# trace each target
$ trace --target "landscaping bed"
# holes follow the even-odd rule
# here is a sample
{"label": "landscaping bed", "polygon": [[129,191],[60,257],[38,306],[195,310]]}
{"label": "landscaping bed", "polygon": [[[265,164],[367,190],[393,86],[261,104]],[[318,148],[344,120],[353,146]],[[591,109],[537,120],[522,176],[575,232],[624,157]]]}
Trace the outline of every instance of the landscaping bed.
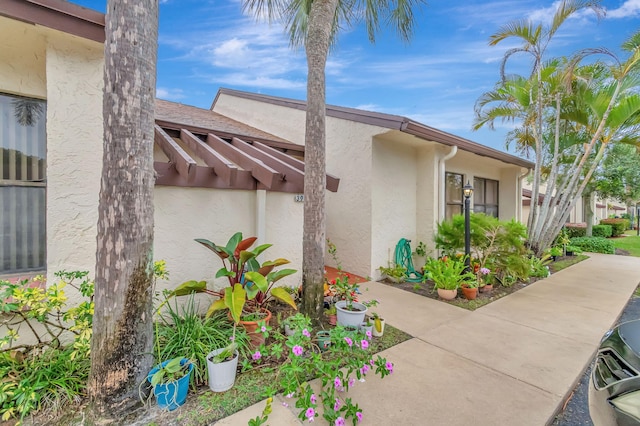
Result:
{"label": "landscaping bed", "polygon": [[[459,289],[458,297],[449,301],[440,298],[434,288],[434,281],[428,280],[423,283],[409,283],[411,282],[396,283],[386,279],[379,281],[381,283],[446,303],[461,307],[470,310],[474,310],[487,304],[518,291],[537,281],[542,278],[532,278],[527,282],[517,282],[511,286],[495,286],[491,292],[479,293],[475,300],[466,300]],[[552,274],[557,272],[567,267],[580,262],[588,258],[585,254],[576,256],[567,256],[559,257],[556,261],[549,264],[549,269]]]}

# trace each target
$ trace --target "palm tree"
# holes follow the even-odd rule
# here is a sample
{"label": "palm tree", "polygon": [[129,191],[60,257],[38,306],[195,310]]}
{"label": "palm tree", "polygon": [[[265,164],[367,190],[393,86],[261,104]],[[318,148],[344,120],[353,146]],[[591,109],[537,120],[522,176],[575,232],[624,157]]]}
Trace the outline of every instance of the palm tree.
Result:
{"label": "palm tree", "polygon": [[[639,49],[640,38],[635,34],[622,47],[631,53],[628,59],[621,63],[609,52],[603,49],[587,49],[579,52],[570,59],[545,61],[545,51],[553,36],[565,20],[574,13],[584,8],[592,8],[600,17],[600,11],[596,2],[563,0],[560,4],[550,27],[523,22],[512,23],[502,28],[491,37],[491,45],[514,36],[524,42],[521,47],[507,51],[501,65],[501,80],[493,91],[484,94],[476,104],[475,129],[487,125],[492,126],[497,119],[520,122],[520,127],[509,135],[521,148],[532,149],[535,154],[535,162],[531,209],[528,221],[530,247],[539,253],[548,247],[561,228],[602,157],[607,144],[626,132],[632,124],[631,120],[637,113],[633,94],[640,57]],[[526,53],[533,57],[532,73],[527,77],[509,76],[505,73],[506,63],[515,53]],[[605,54],[617,62],[611,67],[580,66],[582,59],[591,54]],[[547,195],[540,206],[537,202],[542,176],[546,176]],[[567,173],[561,160],[568,155],[574,158]]]}
{"label": "palm tree", "polygon": [[267,16],[271,19],[283,18],[293,46],[304,45],[307,57],[308,74],[307,79],[307,97],[305,143],[304,222],[303,253],[303,310],[315,321],[319,321],[323,311],[323,286],[325,239],[325,189],[326,173],[325,150],[326,131],[325,124],[326,115],[325,72],[327,57],[331,46],[336,44],[338,31],[363,21],[366,25],[369,41],[374,42],[382,20],[386,20],[397,32],[403,40],[410,40],[415,23],[413,9],[425,0],[366,1],[348,0],[247,0],[244,5],[245,9],[259,16]]}
{"label": "palm tree", "polygon": [[153,196],[154,176],[153,161],[154,117],[158,23],[158,0],[107,0],[104,74],[103,115],[104,127],[103,163],[99,207],[95,284],[95,309],[91,350],[91,369],[88,386],[88,392],[95,415],[117,418],[119,413],[125,412],[139,403],[139,388],[153,364],[153,317],[152,313],[153,301]]}

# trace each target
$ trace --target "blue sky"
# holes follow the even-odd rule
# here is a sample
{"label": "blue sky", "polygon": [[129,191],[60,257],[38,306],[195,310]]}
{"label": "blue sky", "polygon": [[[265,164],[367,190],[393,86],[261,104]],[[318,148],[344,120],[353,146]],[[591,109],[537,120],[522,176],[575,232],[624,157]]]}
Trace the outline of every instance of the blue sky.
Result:
{"label": "blue sky", "polygon": [[[382,29],[374,45],[370,43],[362,26],[341,33],[336,49],[330,55],[327,66],[327,103],[406,116],[439,129],[503,150],[506,125],[490,130],[471,131],[474,103],[482,93],[491,89],[499,77],[499,63],[504,51],[517,45],[512,41],[503,42],[497,47],[488,47],[488,37],[503,25],[518,19],[549,22],[557,3],[552,0],[431,0],[418,11],[416,32],[410,44],[403,43],[391,30]],[[242,14],[242,2],[234,0],[161,0],[159,38],[157,94],[160,98],[209,109],[219,87],[224,87],[297,99],[306,98],[306,62],[303,50],[292,50],[281,25],[261,22]],[[600,3],[607,11],[606,17],[599,22],[591,12],[585,12],[566,22],[549,49],[551,55],[565,55],[582,48],[605,47],[620,55],[621,42],[640,29],[640,0],[605,0]],[[104,12],[107,0],[71,0],[75,3]],[[521,62],[515,61],[509,70],[515,72],[527,65],[524,56]]]}

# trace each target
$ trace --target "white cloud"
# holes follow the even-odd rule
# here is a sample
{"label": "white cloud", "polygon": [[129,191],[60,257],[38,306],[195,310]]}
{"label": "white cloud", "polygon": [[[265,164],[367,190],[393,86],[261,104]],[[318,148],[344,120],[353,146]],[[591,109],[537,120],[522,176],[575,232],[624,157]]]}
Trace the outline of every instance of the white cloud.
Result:
{"label": "white cloud", "polygon": [[635,17],[640,16],[640,0],[626,0],[618,9],[607,10],[607,18],[622,18]]}
{"label": "white cloud", "polygon": [[172,88],[168,88],[158,87],[156,90],[156,97],[161,99],[168,100],[174,100],[172,101],[183,99],[187,97],[182,89]]}

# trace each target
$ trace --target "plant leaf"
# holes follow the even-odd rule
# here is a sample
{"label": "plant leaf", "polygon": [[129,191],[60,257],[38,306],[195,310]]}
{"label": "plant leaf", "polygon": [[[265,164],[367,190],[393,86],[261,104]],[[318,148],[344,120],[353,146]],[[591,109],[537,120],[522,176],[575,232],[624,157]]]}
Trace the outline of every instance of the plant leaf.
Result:
{"label": "plant leaf", "polygon": [[206,239],[195,239],[195,241],[201,244],[215,253],[223,260],[233,255],[233,250],[228,250],[224,247],[218,246],[214,243]]}
{"label": "plant leaf", "polygon": [[229,288],[225,288],[225,304],[230,310],[233,319],[236,324],[239,323],[242,312],[246,299],[246,292],[241,284],[237,283],[233,289]]}
{"label": "plant leaf", "polygon": [[239,242],[235,248],[234,255],[237,258],[241,251],[246,250],[257,240],[257,237],[251,237],[243,240]]}
{"label": "plant leaf", "polygon": [[267,281],[270,282],[276,282],[285,277],[293,274],[297,272],[297,270],[291,269],[283,269],[281,270],[269,273],[267,277]]}
{"label": "plant leaf", "polygon": [[[245,280],[245,286],[247,289],[249,295],[249,299],[253,299],[258,292],[258,291],[267,292],[268,288],[268,282],[266,278],[261,274],[257,272],[253,271],[249,271],[244,274]],[[251,285],[250,283],[255,284]]]}
{"label": "plant leaf", "polygon": [[191,280],[185,282],[181,284],[169,293],[169,297],[174,296],[182,296],[190,294],[194,292],[198,293],[203,292],[206,288],[206,281],[201,281]]}
{"label": "plant leaf", "polygon": [[271,295],[275,298],[291,306],[295,309],[297,310],[297,306],[291,295],[282,287],[276,287],[271,290]]}
{"label": "plant leaf", "polygon": [[206,318],[209,318],[215,311],[226,309],[227,307],[224,299],[216,299],[210,306],[206,314]]}
{"label": "plant leaf", "polygon": [[225,267],[224,267],[217,271],[215,278],[226,277],[233,277],[235,276],[235,272],[229,270]]}

